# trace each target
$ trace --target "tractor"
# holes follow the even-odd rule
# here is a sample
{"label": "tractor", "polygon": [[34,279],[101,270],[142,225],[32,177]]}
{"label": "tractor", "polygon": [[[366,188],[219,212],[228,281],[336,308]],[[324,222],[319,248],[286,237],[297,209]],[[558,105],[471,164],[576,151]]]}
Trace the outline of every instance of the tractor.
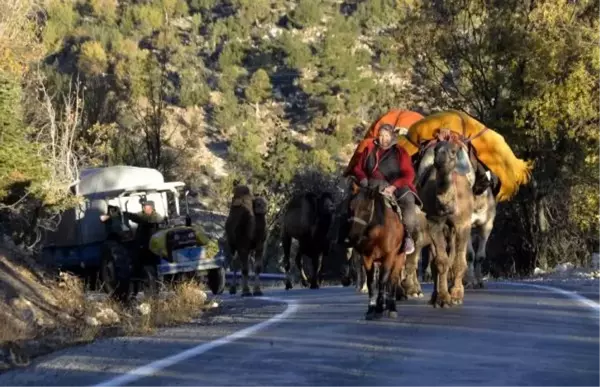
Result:
{"label": "tractor", "polygon": [[[181,278],[206,277],[207,284],[213,294],[221,294],[225,285],[224,255],[221,251],[214,257],[206,257],[206,247],[210,240],[200,225],[193,225],[189,210],[189,197],[197,195],[189,190],[184,190],[185,184],[181,182],[165,182],[161,173],[155,169],[126,166],[115,166],[82,171],[79,181],[73,182],[72,191],[83,199],[78,207],[65,211],[57,230],[46,235],[42,252],[43,257],[46,262],[60,269],[81,275],[88,280],[92,288],[100,288],[118,300],[126,301],[141,291],[146,295],[155,296],[159,291],[159,283]],[[138,225],[130,220],[127,215],[142,210],[142,204],[152,200],[156,212],[163,220],[155,227],[147,246],[140,246],[136,234]],[[186,216],[180,214],[180,196],[185,198]],[[101,220],[107,214],[111,221]]]}

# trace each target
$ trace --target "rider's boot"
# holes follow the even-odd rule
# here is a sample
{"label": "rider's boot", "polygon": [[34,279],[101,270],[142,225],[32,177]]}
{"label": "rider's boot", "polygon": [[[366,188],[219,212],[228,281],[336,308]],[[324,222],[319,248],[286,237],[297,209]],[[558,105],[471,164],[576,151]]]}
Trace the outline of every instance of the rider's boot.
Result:
{"label": "rider's boot", "polygon": [[[413,253],[415,249],[415,245],[413,240],[411,236],[410,236],[408,232],[405,233],[405,234],[403,246],[404,247],[403,249],[406,254],[409,255]],[[406,231],[406,226],[405,229]]]}

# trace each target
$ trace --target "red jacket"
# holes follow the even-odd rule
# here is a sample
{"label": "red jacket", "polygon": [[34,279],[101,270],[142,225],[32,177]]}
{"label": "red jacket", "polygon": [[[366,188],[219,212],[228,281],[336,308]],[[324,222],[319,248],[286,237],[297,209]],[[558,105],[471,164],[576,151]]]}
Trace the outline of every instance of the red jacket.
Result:
{"label": "red jacket", "polygon": [[[378,169],[380,155],[383,151],[383,149],[376,147],[375,142],[371,141],[360,155],[360,156],[352,171],[356,178],[360,181],[366,178],[370,178],[383,179],[383,176]],[[396,144],[394,145],[397,149],[397,163],[401,177],[387,183],[389,183],[399,189],[404,187],[408,187],[412,191],[416,193],[416,190],[413,184],[415,177],[415,172],[413,167],[411,158],[405,150],[400,146]],[[368,171],[366,164],[368,156],[373,152],[376,152],[375,155],[376,162],[373,170]]]}

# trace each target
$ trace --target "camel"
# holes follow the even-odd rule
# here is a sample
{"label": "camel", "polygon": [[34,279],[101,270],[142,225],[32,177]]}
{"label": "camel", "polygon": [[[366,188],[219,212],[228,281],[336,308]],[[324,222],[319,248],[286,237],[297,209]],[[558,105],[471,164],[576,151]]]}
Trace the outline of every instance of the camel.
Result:
{"label": "camel", "polygon": [[[244,185],[237,185],[234,189],[234,193],[228,217],[225,224],[226,244],[225,252],[228,257],[229,262],[235,262],[233,283],[230,289],[230,294],[235,294],[237,290],[237,280],[236,271],[237,262],[241,263],[242,279],[242,297],[262,295],[260,280],[260,274],[262,270],[264,245],[266,238],[266,223],[267,201],[261,197],[253,197],[249,187]],[[251,254],[254,254],[254,285],[252,292],[248,283],[249,278],[249,263]],[[238,259],[234,260],[236,253]]]}
{"label": "camel", "polygon": [[284,253],[284,263],[286,274],[286,291],[293,288],[290,276],[290,254],[292,239],[296,239],[299,243],[295,261],[297,267],[300,272],[302,285],[309,286],[309,281],[303,269],[302,260],[303,255],[307,255],[312,259],[313,273],[310,282],[311,290],[320,288],[322,262],[329,254],[330,247],[329,232],[332,223],[335,210],[333,195],[327,191],[318,195],[308,192],[301,195],[296,195],[288,204],[283,217],[282,230],[282,241]]}
{"label": "camel", "polygon": [[[470,237],[471,225],[471,217],[473,213],[474,202],[472,173],[473,169],[468,159],[464,160],[462,144],[447,131],[440,131],[438,138],[433,148],[433,165],[417,174],[419,182],[418,189],[427,218],[427,231],[431,240],[430,248],[433,259],[431,269],[434,282],[434,288],[430,302],[434,307],[438,306],[442,307],[460,304],[464,302],[464,291],[463,280],[467,267],[467,250]],[[453,286],[448,290],[449,277],[453,279]]]}

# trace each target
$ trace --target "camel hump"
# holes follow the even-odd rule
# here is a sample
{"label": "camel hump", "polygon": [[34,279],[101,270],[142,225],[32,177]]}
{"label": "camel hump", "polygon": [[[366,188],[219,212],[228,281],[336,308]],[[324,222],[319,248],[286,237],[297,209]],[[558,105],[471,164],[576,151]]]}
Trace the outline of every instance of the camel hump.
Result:
{"label": "camel hump", "polygon": [[309,192],[294,196],[287,206],[284,218],[284,228],[294,235],[305,235],[310,232],[311,227],[316,223],[317,218],[317,195]]}

